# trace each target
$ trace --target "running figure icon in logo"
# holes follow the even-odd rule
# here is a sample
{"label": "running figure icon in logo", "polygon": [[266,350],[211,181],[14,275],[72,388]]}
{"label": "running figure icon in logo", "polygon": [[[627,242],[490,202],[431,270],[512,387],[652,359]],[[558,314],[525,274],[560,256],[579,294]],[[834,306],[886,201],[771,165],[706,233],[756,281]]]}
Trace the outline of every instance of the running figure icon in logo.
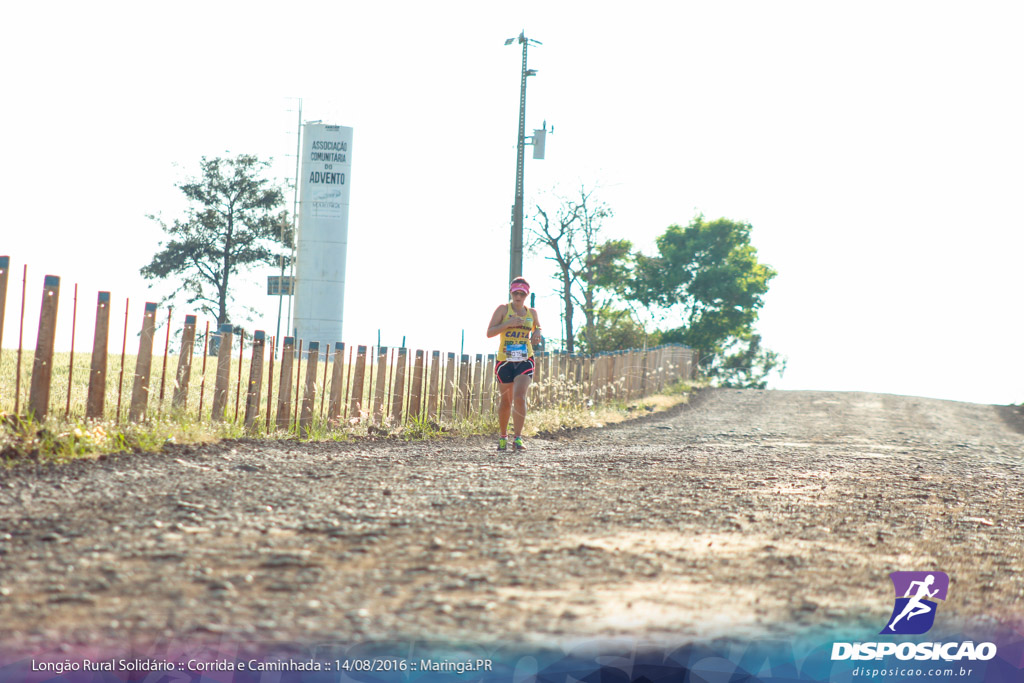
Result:
{"label": "running figure icon in logo", "polygon": [[933,571],[931,572],[894,572],[890,574],[896,593],[894,608],[888,624],[880,634],[922,634],[928,631],[934,623],[937,602],[931,598],[946,600],[950,578],[943,572]]}

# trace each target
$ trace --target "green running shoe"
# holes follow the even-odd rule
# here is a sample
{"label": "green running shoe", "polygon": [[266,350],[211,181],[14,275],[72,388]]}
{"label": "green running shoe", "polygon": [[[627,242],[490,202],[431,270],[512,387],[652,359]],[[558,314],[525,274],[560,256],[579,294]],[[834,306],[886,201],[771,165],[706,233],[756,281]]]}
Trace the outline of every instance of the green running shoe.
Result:
{"label": "green running shoe", "polygon": [[507,437],[499,437],[497,449],[499,451],[507,451]]}
{"label": "green running shoe", "polygon": [[514,450],[517,451],[524,451],[526,450],[524,446],[523,441],[521,437],[515,437],[513,442]]}

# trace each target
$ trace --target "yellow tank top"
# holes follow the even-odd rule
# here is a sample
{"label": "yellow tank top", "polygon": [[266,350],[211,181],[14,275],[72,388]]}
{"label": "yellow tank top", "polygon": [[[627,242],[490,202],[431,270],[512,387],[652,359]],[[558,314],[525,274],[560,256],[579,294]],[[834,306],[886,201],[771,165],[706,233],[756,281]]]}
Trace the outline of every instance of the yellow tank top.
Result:
{"label": "yellow tank top", "polygon": [[[533,349],[530,338],[535,325],[531,309],[527,307],[524,317],[526,324],[522,326],[506,329],[499,338],[499,347],[496,359],[500,362],[506,361],[519,362],[525,361],[533,356]],[[502,321],[503,323],[513,316],[518,315],[514,311],[511,303],[509,303]]]}

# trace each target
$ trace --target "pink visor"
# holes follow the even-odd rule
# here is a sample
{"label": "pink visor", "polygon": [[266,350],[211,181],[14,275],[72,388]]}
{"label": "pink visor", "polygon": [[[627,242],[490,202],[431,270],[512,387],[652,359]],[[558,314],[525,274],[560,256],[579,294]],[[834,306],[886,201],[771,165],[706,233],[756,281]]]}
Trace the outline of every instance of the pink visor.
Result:
{"label": "pink visor", "polygon": [[521,282],[517,282],[512,284],[510,288],[510,292],[517,292],[529,293],[530,289],[528,285]]}

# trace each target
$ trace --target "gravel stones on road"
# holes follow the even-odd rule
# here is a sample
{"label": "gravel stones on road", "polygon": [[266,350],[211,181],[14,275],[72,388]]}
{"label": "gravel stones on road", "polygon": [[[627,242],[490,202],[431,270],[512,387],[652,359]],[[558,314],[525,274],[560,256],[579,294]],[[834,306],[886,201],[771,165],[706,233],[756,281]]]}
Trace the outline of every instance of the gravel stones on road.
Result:
{"label": "gravel stones on road", "polygon": [[877,630],[891,608],[889,571],[939,568],[954,579],[944,613],[963,621],[1019,618],[1024,593],[1022,436],[1008,409],[875,394],[707,389],[689,405],[613,427],[530,440],[528,452],[497,454],[489,438],[407,443],[394,441],[331,443],[238,441],[40,468],[22,466],[0,473],[0,640],[6,648],[80,642],[114,644],[133,640],[225,634],[245,640],[435,638],[522,641],[618,634],[701,639],[858,625]]}

